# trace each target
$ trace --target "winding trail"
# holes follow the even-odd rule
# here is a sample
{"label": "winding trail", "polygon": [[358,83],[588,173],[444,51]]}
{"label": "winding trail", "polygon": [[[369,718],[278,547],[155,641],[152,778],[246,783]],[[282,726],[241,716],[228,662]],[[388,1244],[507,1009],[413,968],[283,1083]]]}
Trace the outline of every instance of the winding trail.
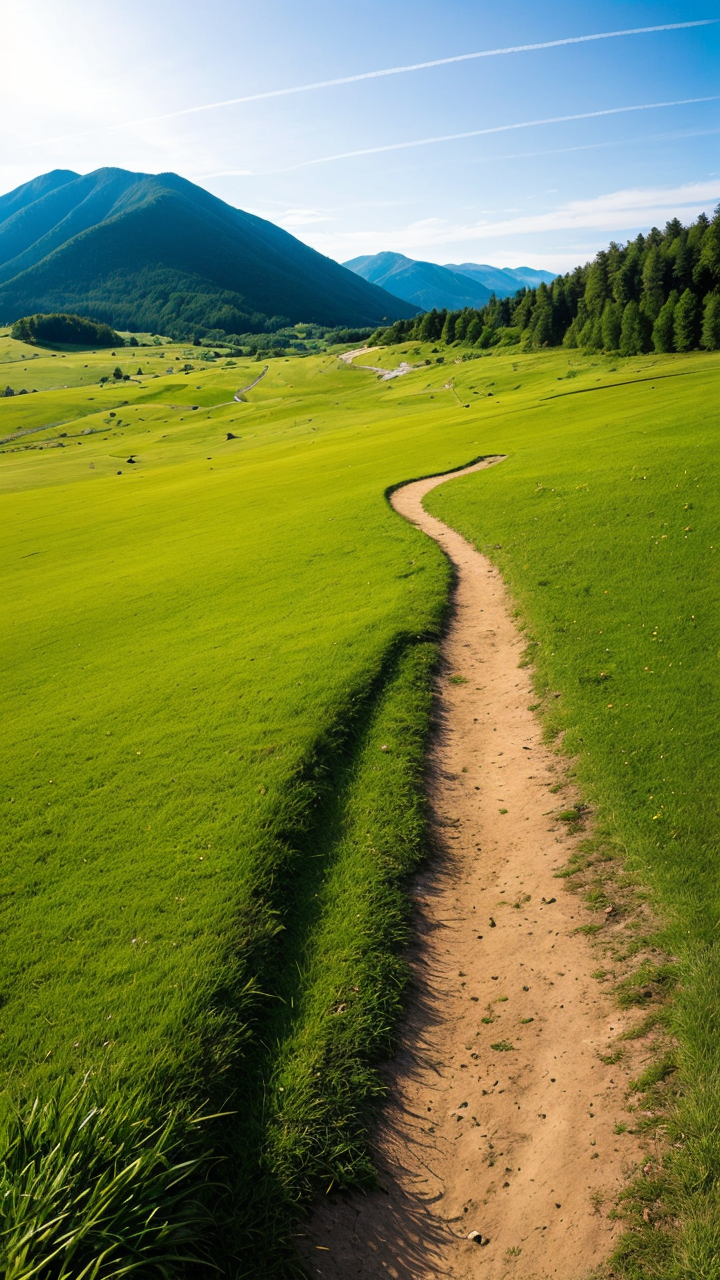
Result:
{"label": "winding trail", "polygon": [[235,402],[240,402],[244,394],[258,384],[267,373],[269,368],[267,364],[257,378],[245,387],[238,389],[233,398]]}
{"label": "winding trail", "polygon": [[456,568],[454,615],[443,645],[443,667],[437,682],[437,721],[429,758],[428,783],[436,856],[413,885],[417,938],[410,953],[413,979],[397,1057],[384,1070],[388,1097],[374,1143],[381,1190],[329,1197],[316,1207],[299,1247],[310,1275],[327,1280],[365,1280],[385,1276],[403,1280],[550,1280],[581,1280],[610,1253],[618,1227],[606,1213],[642,1153],[634,1136],[614,1133],[616,1121],[625,1119],[625,1091],[643,1048],[636,1043],[623,1063],[602,1063],[618,1033],[633,1023],[592,976],[600,960],[587,938],[575,931],[589,919],[580,901],[554,876],[577,840],[552,816],[571,802],[550,789],[562,781],[562,762],[542,741],[528,669],[519,666],[524,648],[500,573],[461,536],[423,511],[422,498],[439,483],[503,461],[492,457],[458,472],[410,483],[392,494],[394,508],[440,543]]}
{"label": "winding trail", "polygon": [[338,357],[341,361],[349,365],[382,375],[381,380],[386,381],[395,379],[424,366],[413,365],[403,360],[395,370],[387,370],[381,367],[354,363],[356,357],[378,349],[374,347],[366,347],[343,353]]}

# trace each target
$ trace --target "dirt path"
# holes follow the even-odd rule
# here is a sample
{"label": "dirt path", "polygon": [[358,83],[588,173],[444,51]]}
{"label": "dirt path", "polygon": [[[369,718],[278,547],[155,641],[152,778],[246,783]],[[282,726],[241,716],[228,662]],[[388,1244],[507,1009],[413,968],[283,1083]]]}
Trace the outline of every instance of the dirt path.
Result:
{"label": "dirt path", "polygon": [[[357,365],[353,366],[382,375],[382,380],[387,381],[403,376],[417,368],[421,367],[402,361],[396,369],[390,370],[375,366],[363,365]],[[366,347],[343,353],[338,358],[348,365],[354,364],[355,358],[378,349],[377,347]]]}
{"label": "dirt path", "polygon": [[[381,1191],[330,1198],[317,1208],[301,1246],[310,1274],[326,1280],[358,1280],[385,1276],[405,1280],[511,1280],[580,1280],[609,1254],[618,1227],[605,1216],[640,1151],[633,1136],[614,1134],[615,1121],[623,1119],[626,1082],[638,1063],[604,1065],[600,1057],[633,1015],[621,1014],[593,976],[600,959],[578,927],[589,919],[581,904],[552,873],[567,860],[574,838],[551,816],[570,802],[551,790],[562,773],[558,757],[542,743],[528,671],[519,667],[524,642],[512,620],[500,573],[462,537],[423,511],[421,498],[450,475],[408,484],[392,496],[396,510],[438,540],[458,570],[454,618],[444,644],[444,669],[438,680],[438,726],[430,754],[429,785],[438,856],[415,883],[417,938],[411,957],[413,984],[398,1055],[386,1070],[388,1098],[375,1143]],[[466,469],[473,472],[502,459],[492,459]]]}
{"label": "dirt path", "polygon": [[234,394],[234,401],[239,402],[244,394],[258,384],[266,374],[268,372],[269,366],[266,365],[258,376],[247,386],[240,389]]}

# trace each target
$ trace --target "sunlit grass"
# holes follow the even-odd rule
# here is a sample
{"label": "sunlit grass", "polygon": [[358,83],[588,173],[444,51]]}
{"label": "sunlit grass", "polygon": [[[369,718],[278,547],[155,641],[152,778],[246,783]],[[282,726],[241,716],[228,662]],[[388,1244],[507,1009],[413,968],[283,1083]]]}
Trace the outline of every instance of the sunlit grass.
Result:
{"label": "sunlit grass", "polygon": [[[622,851],[628,866],[651,890],[668,952],[678,957],[681,981],[674,1003],[674,1027],[678,1037],[680,1107],[673,1124],[682,1153],[670,1160],[662,1189],[663,1220],[680,1222],[674,1247],[668,1235],[652,1275],[712,1278],[717,1275],[717,1223],[720,1206],[720,1048],[716,1022],[720,984],[717,778],[720,770],[717,658],[719,637],[720,543],[718,489],[717,368],[713,364],[693,374],[557,400],[544,437],[513,452],[503,467],[444,486],[428,497],[428,508],[469,537],[499,565],[527,622],[530,650],[545,703],[547,731],[561,734],[586,798],[596,805],[598,822]],[[620,1249],[628,1276],[647,1276],[656,1245],[629,1236]],[[635,987],[619,993],[623,1003],[634,1002]],[[641,1217],[640,1234],[651,1231]]]}
{"label": "sunlit grass", "polygon": [[[576,740],[584,739],[587,787],[616,798],[617,821],[667,907],[695,931],[711,912],[686,867],[678,878],[663,842],[635,816],[640,787],[664,776],[664,818],[693,851],[707,811],[692,770],[673,745],[687,697],[686,672],[708,672],[704,605],[690,627],[651,585],[681,577],[681,591],[710,592],[710,559],[676,544],[637,504],[650,496],[659,514],[677,477],[667,457],[682,424],[685,454],[701,442],[720,362],[711,355],[613,362],[556,352],[437,364],[435,352],[411,349],[393,358],[434,362],[390,384],[328,356],[271,361],[267,377],[238,405],[231,394],[259,372],[255,362],[99,387],[100,354],[92,385],[85,386],[87,353],[42,358],[46,390],[0,401],[0,472],[5,543],[0,572],[7,622],[4,641],[6,863],[3,1074],[8,1095],[20,1108],[86,1076],[128,1100],[143,1089],[149,1116],[169,1106],[228,1108],[235,1117],[202,1130],[201,1150],[223,1152],[222,1179],[235,1189],[216,1204],[223,1226],[212,1257],[231,1273],[228,1251],[251,1271],[257,1256],[286,1267],[292,1206],[315,1186],[369,1179],[366,1121],[379,1087],[373,1063],[390,1048],[404,979],[400,950],[407,926],[403,879],[423,852],[424,828],[419,782],[432,662],[451,579],[439,549],[390,510],[383,492],[402,479],[455,467],[483,454],[508,453],[508,462],[474,482],[457,481],[432,496],[445,517],[491,546],[533,623],[542,681],[564,691]],[[653,691],[670,691],[662,775],[643,747]],[[631,662],[661,653],[663,682],[618,695],[632,636]],[[647,385],[555,399],[570,370],[572,390],[662,373],[651,401]],[[634,589],[653,607],[654,641],[623,610]],[[695,761],[708,747],[705,694],[695,700]],[[706,537],[704,506],[693,496],[694,536]],[[599,599],[610,656],[592,631]],[[18,350],[0,368],[0,381],[16,382]],[[162,350],[166,370],[184,347]],[[146,351],[132,349],[132,363],[145,369]]]}

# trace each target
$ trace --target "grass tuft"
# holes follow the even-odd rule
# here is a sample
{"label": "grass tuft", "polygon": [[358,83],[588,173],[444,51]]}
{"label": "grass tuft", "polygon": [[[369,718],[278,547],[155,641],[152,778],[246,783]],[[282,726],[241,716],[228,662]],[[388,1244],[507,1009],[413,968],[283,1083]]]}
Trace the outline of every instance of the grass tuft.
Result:
{"label": "grass tuft", "polygon": [[191,1266],[200,1274],[216,1272],[201,1242],[207,1239],[212,1218],[208,1208],[209,1178],[213,1163],[207,1152],[199,1152],[198,1132],[208,1118],[179,1108],[167,1108],[152,1117],[153,1100],[139,1093],[102,1099],[94,1085],[87,1081],[70,1096],[58,1089],[44,1103],[37,1099],[27,1112],[13,1108],[8,1119],[4,1146],[0,1154],[0,1270],[7,1280],[114,1280],[133,1274],[167,1280]]}

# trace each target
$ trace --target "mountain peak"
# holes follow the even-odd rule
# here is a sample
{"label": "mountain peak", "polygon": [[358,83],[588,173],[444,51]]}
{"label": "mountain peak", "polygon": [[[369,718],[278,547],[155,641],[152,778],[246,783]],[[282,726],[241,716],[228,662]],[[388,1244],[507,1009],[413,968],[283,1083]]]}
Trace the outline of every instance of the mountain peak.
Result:
{"label": "mountain peak", "polygon": [[276,318],[332,325],[368,326],[413,314],[417,308],[321,255],[273,223],[233,207],[176,173],[144,174],[107,166],[85,175],[58,169],[35,179],[0,198],[0,322],[36,312],[67,311],[96,318],[117,328],[163,330],[177,337],[217,329],[227,332],[259,331]]}
{"label": "mountain peak", "polygon": [[364,255],[347,261],[344,265],[365,279],[426,310],[447,308],[453,310],[486,305],[492,293],[501,298],[514,295],[521,287],[536,287],[543,280],[549,283],[554,277],[551,273],[525,268],[500,268],[487,265],[468,263],[442,265],[411,259],[397,252],[383,251],[374,255]]}

